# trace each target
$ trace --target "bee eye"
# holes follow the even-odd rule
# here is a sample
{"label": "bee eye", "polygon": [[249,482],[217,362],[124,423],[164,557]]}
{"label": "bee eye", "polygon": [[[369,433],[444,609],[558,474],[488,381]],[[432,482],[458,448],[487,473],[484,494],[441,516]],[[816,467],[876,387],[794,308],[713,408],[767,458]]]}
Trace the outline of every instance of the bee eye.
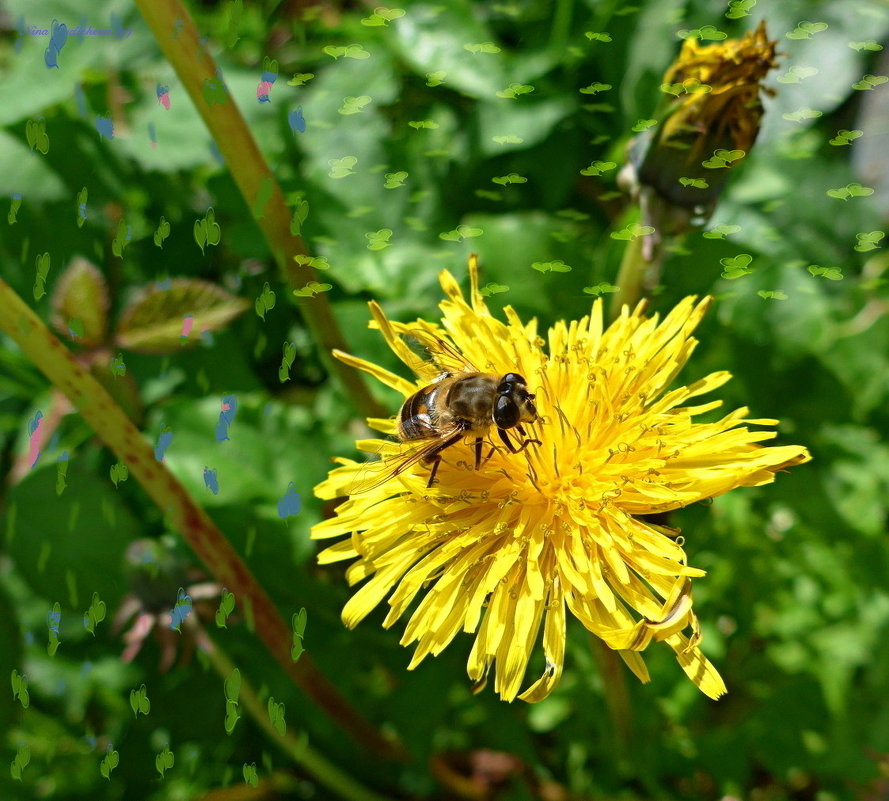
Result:
{"label": "bee eye", "polygon": [[511,398],[505,395],[501,395],[495,404],[493,411],[493,416],[494,422],[500,429],[512,428],[520,422],[521,414],[517,405],[513,402]]}
{"label": "bee eye", "polygon": [[501,383],[509,383],[513,384],[518,383],[525,384],[527,383],[524,377],[518,374],[514,373],[509,373],[504,376]]}
{"label": "bee eye", "polygon": [[512,390],[512,385],[507,382],[502,382],[497,388],[497,394],[504,395],[510,393]]}

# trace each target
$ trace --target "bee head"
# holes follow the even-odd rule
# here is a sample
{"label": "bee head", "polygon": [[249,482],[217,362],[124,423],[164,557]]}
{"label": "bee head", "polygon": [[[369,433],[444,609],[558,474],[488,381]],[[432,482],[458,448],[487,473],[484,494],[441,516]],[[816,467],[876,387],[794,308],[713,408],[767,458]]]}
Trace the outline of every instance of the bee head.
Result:
{"label": "bee head", "polygon": [[505,374],[497,388],[498,397],[495,403],[493,414],[494,423],[501,429],[513,428],[523,422],[534,422],[538,416],[536,408],[533,402],[535,395],[528,392],[526,382],[523,376],[515,373]]}

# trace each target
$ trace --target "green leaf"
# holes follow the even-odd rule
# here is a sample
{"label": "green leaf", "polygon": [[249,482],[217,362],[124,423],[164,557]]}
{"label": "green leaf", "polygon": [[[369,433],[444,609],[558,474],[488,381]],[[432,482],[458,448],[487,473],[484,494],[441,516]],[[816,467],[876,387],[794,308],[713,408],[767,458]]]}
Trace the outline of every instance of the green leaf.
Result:
{"label": "green leaf", "polygon": [[224,688],[226,699],[232,702],[237,702],[239,697],[241,682],[240,670],[238,668],[234,668],[229,676],[224,683]]}
{"label": "green leaf", "polygon": [[[0,587],[0,653],[3,653],[6,664],[21,665],[22,653],[22,641],[19,628],[19,614],[5,590]],[[14,667],[11,672],[12,693],[5,691],[0,692],[0,724],[4,731],[10,731],[14,720],[18,718],[18,704],[25,710],[29,706],[28,679],[20,674]]]}
{"label": "green leaf", "polygon": [[804,21],[799,23],[794,30],[785,34],[786,38],[791,39],[807,39],[812,38],[812,35],[828,29],[828,24],[823,22],[812,22]]}
{"label": "green leaf", "polygon": [[154,243],[157,247],[162,248],[163,243],[170,233],[171,228],[170,223],[166,220],[164,216],[161,216],[158,226],[154,233],[153,238]]}
{"label": "green leaf", "polygon": [[603,294],[613,293],[619,291],[619,287],[605,282],[604,282],[591,286],[583,287],[582,292],[596,296]]}
{"label": "green leaf", "polygon": [[636,133],[640,133],[649,129],[657,124],[657,119],[640,119],[632,126],[631,130]]}
{"label": "green leaf", "polygon": [[110,776],[113,771],[119,764],[119,752],[109,746],[109,750],[100,762],[100,775],[104,778],[110,780]]}
{"label": "green leaf", "polygon": [[368,105],[372,102],[372,97],[365,95],[359,96],[349,96],[344,98],[342,106],[338,109],[338,113],[345,115],[350,115],[360,113]]}
{"label": "green leaf", "polygon": [[501,48],[493,42],[487,42],[466,44],[462,45],[464,49],[473,54],[483,53],[490,54],[496,54],[501,52]]}
{"label": "green leaf", "polygon": [[866,40],[868,41],[851,42],[847,43],[849,47],[857,51],[865,50],[877,52],[882,50],[884,47],[874,40]]}
{"label": "green leaf", "polygon": [[292,86],[302,86],[308,83],[311,79],[315,77],[314,73],[296,73],[287,83]]}
{"label": "green leaf", "polygon": [[656,230],[653,226],[636,223],[632,223],[622,230],[610,233],[610,238],[618,240],[632,240],[636,238],[653,234]]}
{"label": "green leaf", "polygon": [[175,758],[173,752],[171,752],[168,745],[165,745],[163,750],[159,753],[157,755],[155,759],[155,767],[163,780],[166,771],[172,768],[175,762]]}
{"label": "green leaf", "polygon": [[585,87],[584,87],[579,90],[581,94],[591,95],[595,95],[601,92],[609,90],[613,87],[611,84],[595,82]]}
{"label": "green leaf", "polygon": [[226,701],[226,712],[224,722],[224,726],[226,733],[230,735],[233,731],[240,717],[237,703],[230,700]]}
{"label": "green leaf", "polygon": [[508,285],[499,284],[491,282],[480,289],[480,293],[484,296],[487,297],[509,291]]}
{"label": "green leaf", "polygon": [[[51,296],[53,312],[51,323],[59,333],[87,347],[97,346],[105,341],[108,323],[109,298],[107,284],[102,274],[92,263],[81,257],[75,257],[57,280]],[[72,336],[70,330],[73,319],[79,322],[79,333],[77,337]]]}
{"label": "green leaf", "polygon": [[873,231],[856,234],[857,243],[854,249],[859,252],[868,252],[881,246],[880,243],[885,236],[885,232],[881,231]]}
{"label": "green leaf", "polygon": [[[64,496],[58,497],[54,493],[55,474],[51,469],[39,469],[29,474],[18,484],[9,490],[9,503],[15,503],[16,513],[7,553],[16,561],[17,570],[36,593],[51,599],[65,584],[67,571],[74,572],[80,585],[97,592],[112,609],[129,588],[122,572],[124,554],[131,541],[139,536],[140,525],[111,484],[88,471],[79,460],[72,459],[67,477],[69,486]],[[69,493],[79,503],[79,518],[90,529],[88,538],[74,535],[69,529],[71,501],[67,500]],[[107,508],[113,511],[113,523],[108,521]],[[79,621],[83,610],[67,607],[76,613]],[[42,532],[40,537],[33,536],[37,531]],[[42,550],[47,554],[41,559]]]}
{"label": "green leaf", "polygon": [[825,489],[842,518],[852,529],[871,537],[879,537],[884,531],[884,525],[889,505],[889,450],[875,430],[850,424],[825,426],[821,436],[837,451],[830,463],[830,472],[826,477]]}
{"label": "green leaf", "polygon": [[591,176],[597,176],[613,169],[618,165],[614,162],[608,161],[597,161],[592,162],[587,168],[580,170],[580,175]]}
{"label": "green leaf", "polygon": [[838,281],[843,279],[843,272],[837,268],[827,268],[816,265],[811,265],[806,268],[810,274],[816,277],[823,277],[832,281]]}
{"label": "green leaf", "polygon": [[144,715],[148,715],[150,711],[150,701],[148,698],[145,684],[144,683],[137,689],[131,689],[129,699],[131,708],[136,718],[140,712]]}
{"label": "green leaf", "polygon": [[872,90],[877,86],[881,85],[889,81],[889,76],[881,75],[872,75],[868,74],[860,81],[852,85],[852,88],[856,90]]}
{"label": "green leaf", "polygon": [[365,234],[367,241],[367,249],[375,251],[385,249],[391,245],[390,239],[393,233],[392,229],[381,229],[375,232],[369,232]]}
{"label": "green leaf", "polygon": [[[414,7],[401,23],[392,27],[392,42],[401,58],[419,75],[443,72],[447,74],[448,86],[472,98],[493,97],[497,91],[511,82],[507,77],[503,56],[495,53],[490,30],[473,11],[473,6],[466,0],[456,0],[452,3],[435,5],[421,5]],[[519,82],[525,82],[527,78],[517,73],[507,76]]]}
{"label": "green leaf", "polygon": [[193,328],[197,331],[218,332],[248,308],[248,303],[218,286],[199,279],[173,278],[168,289],[154,284],[141,288],[125,307],[117,326],[115,341],[116,346],[143,353],[162,354],[175,352],[185,345],[198,343],[198,336],[182,340],[183,319],[189,315],[193,318]]}

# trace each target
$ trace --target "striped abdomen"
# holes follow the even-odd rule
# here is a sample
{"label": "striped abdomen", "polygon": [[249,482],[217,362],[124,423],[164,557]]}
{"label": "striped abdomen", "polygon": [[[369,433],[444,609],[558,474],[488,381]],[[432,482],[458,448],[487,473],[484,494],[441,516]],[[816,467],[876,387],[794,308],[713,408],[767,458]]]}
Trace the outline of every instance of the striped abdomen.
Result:
{"label": "striped abdomen", "polygon": [[400,440],[405,441],[432,438],[438,436],[433,416],[435,407],[436,396],[441,388],[440,384],[432,384],[421,389],[405,400],[401,408],[398,423],[398,433]]}

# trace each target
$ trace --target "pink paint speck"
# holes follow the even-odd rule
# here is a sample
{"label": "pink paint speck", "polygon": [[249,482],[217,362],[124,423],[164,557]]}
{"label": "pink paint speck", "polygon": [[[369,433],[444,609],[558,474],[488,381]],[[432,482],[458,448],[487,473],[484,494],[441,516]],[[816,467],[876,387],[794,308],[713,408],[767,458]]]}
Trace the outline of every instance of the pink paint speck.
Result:
{"label": "pink paint speck", "polygon": [[38,420],[34,429],[31,433],[29,440],[29,464],[32,469],[35,466],[40,456],[40,433],[43,423],[42,415]]}
{"label": "pink paint speck", "polygon": [[192,329],[194,323],[194,319],[190,314],[183,319],[182,331],[179,338],[187,339]]}
{"label": "pink paint speck", "polygon": [[166,92],[159,95],[158,98],[159,103],[167,110],[169,111],[171,107],[170,98],[169,93]]}

